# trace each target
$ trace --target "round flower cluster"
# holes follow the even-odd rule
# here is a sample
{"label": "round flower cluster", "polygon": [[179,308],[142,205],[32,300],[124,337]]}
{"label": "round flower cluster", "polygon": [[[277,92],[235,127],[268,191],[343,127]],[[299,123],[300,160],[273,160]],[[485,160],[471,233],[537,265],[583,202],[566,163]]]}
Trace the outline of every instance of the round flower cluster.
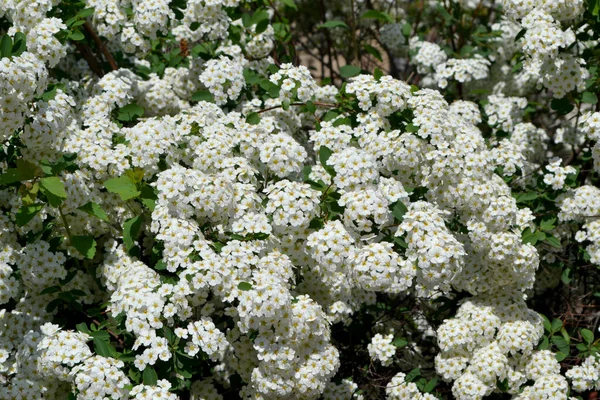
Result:
{"label": "round flower cluster", "polygon": [[[396,80],[389,76],[384,76],[377,80],[372,76],[368,75],[360,75],[352,78],[346,87],[346,92],[356,94],[359,104],[359,108],[364,111],[369,111],[373,108],[377,113],[381,117],[387,116],[397,111],[403,111],[406,107],[406,101],[410,96],[410,86],[403,82]],[[369,114],[358,117],[362,120],[366,132],[372,132],[369,122],[369,117],[375,117]],[[382,120],[378,118],[374,121],[376,124],[375,128],[381,128]]]}
{"label": "round flower cluster", "polygon": [[550,172],[544,175],[544,181],[547,185],[551,185],[554,190],[558,190],[563,189],[565,185],[565,181],[568,175],[577,173],[577,170],[571,166],[561,167],[562,161],[560,158],[556,157],[549,161],[548,165],[545,166],[546,170]]}
{"label": "round flower cluster", "polygon": [[397,55],[401,50],[405,44],[405,38],[402,32],[403,28],[403,24],[399,23],[389,23],[382,26],[379,31],[380,37],[381,42],[391,51]]}
{"label": "round flower cluster", "polygon": [[271,75],[269,78],[272,83],[277,84],[280,88],[279,96],[283,100],[288,100],[297,99],[303,102],[310,101],[317,91],[317,85],[307,68],[303,66],[294,66],[289,63],[281,64],[279,71]]}
{"label": "round flower cluster", "polygon": [[411,62],[417,66],[417,71],[421,74],[426,74],[434,72],[435,68],[439,65],[443,64],[448,58],[447,54],[442,50],[440,46],[434,43],[426,41],[423,41],[416,35],[409,39],[409,45],[410,51],[415,55],[411,58]]}
{"label": "round flower cluster", "polygon": [[380,361],[383,366],[390,366],[393,361],[393,357],[396,351],[396,347],[392,343],[394,336],[393,334],[383,336],[382,334],[377,334],[373,336],[371,341],[367,347],[369,354],[372,360],[376,360]]}
{"label": "round flower cluster", "polygon": [[74,379],[75,385],[79,393],[77,398],[82,400],[95,399],[99,396],[102,398],[115,399],[127,399],[129,391],[127,387],[131,382],[121,369],[125,366],[122,361],[110,358],[95,355],[88,358],[81,364],[76,366],[71,370],[70,374]]}
{"label": "round flower cluster", "polygon": [[465,59],[450,59],[440,64],[435,67],[435,78],[440,88],[446,88],[448,84],[448,80],[453,79],[461,83],[469,82],[473,81],[486,79],[489,74],[490,61],[479,55],[475,55],[473,58]]}
{"label": "round flower cluster", "polygon": [[521,122],[522,118],[522,110],[527,107],[527,99],[520,97],[507,97],[503,95],[490,95],[488,98],[489,103],[485,105],[484,110],[488,117],[488,124],[496,129],[500,129],[504,131],[509,132],[513,130],[515,125]]}
{"label": "round flower cluster", "polygon": [[37,346],[37,350],[39,354],[37,361],[37,370],[44,376],[57,378],[61,380],[68,380],[70,369],[93,355],[86,342],[92,339],[91,337],[81,332],[65,331],[61,330],[59,326],[51,323],[45,323],[40,327],[40,331],[43,335]]}
{"label": "round flower cluster", "polygon": [[260,153],[260,160],[268,166],[269,170],[273,172],[277,177],[283,178],[294,173],[300,172],[307,155],[306,151],[303,146],[293,139],[290,135],[283,133],[270,135],[261,148]]}
{"label": "round flower cluster", "polygon": [[373,243],[362,248],[355,250],[350,259],[353,265],[354,277],[359,287],[369,291],[380,291],[392,293],[398,293],[406,290],[411,286],[413,278],[416,272],[412,263],[404,260],[394,251],[392,243]]}
{"label": "round flower cluster", "polygon": [[600,387],[600,355],[595,354],[586,358],[581,365],[575,366],[568,370],[565,375],[571,380],[573,389],[578,392],[582,392],[593,389],[598,391]]}
{"label": "round flower cluster", "polygon": [[[541,317],[536,313],[528,309],[523,299],[518,299],[512,292],[500,292],[492,295],[476,296],[463,301],[454,319],[446,320],[437,331],[441,352],[435,359],[436,370],[444,380],[454,381],[452,391],[456,399],[481,399],[497,390],[496,382],[507,380],[509,393],[517,394],[523,389],[528,393],[538,387],[545,387],[547,380],[553,379],[560,370],[560,366],[552,353],[546,350],[534,350],[544,331]],[[566,387],[554,388],[566,397]],[[528,380],[535,381],[534,387],[524,386]]]}
{"label": "round flower cluster", "polygon": [[200,76],[200,80],[208,89],[215,99],[216,104],[221,105],[225,104],[229,100],[236,100],[245,84],[242,66],[238,63],[225,56],[222,56],[217,59],[212,59],[206,62],[204,70]]}

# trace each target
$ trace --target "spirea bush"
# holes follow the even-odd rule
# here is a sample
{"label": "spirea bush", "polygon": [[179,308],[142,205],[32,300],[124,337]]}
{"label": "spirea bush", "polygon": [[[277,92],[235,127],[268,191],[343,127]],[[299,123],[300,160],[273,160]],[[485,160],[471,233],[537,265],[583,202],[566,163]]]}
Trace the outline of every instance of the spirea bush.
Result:
{"label": "spirea bush", "polygon": [[600,342],[597,338],[600,289],[600,47],[600,0],[521,1],[203,0],[4,0],[0,10],[0,400],[203,399],[520,399],[593,399],[600,387]]}

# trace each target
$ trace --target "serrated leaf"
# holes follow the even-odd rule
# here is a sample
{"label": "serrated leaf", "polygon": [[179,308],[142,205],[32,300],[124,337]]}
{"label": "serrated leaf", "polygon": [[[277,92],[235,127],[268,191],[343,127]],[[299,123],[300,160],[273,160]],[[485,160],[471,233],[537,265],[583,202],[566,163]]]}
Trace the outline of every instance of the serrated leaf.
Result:
{"label": "serrated leaf", "polygon": [[551,235],[547,234],[544,240],[544,242],[556,248],[562,248],[562,246],[560,240],[555,237]]}
{"label": "serrated leaf", "polygon": [[557,219],[554,217],[550,217],[552,218],[547,218],[541,221],[540,225],[540,229],[543,231],[549,231],[555,228],[556,227],[555,223]]}
{"label": "serrated leaf", "polygon": [[109,222],[108,217],[106,213],[99,204],[91,201],[79,207],[78,206],[78,210],[82,211],[88,214],[96,217],[104,221]]}
{"label": "serrated leaf", "polygon": [[104,185],[108,191],[114,193],[118,194],[125,201],[134,198],[140,195],[141,193],[137,188],[133,181],[129,177],[125,176],[121,176],[121,177],[110,179],[105,182]]}
{"label": "serrated leaf", "polygon": [[72,236],[71,239],[71,243],[77,250],[81,254],[85,257],[89,259],[93,259],[95,255],[96,251],[96,242],[94,238],[90,236]]}
{"label": "serrated leaf", "polygon": [[21,227],[25,225],[35,217],[44,206],[44,204],[35,204],[31,205],[23,206],[16,212],[16,220],[17,226]]}
{"label": "serrated leaf", "polygon": [[158,198],[156,191],[155,192],[156,189],[150,186],[146,185],[144,185],[141,190],[140,200],[150,211],[154,211],[156,205],[156,201]]}
{"label": "serrated leaf", "polygon": [[142,222],[142,216],[138,215],[125,221],[123,225],[123,240],[126,247],[130,249],[134,246],[134,242],[138,235],[140,231]]}
{"label": "serrated leaf", "polygon": [[544,336],[538,347],[539,350],[545,350],[549,348],[549,341],[547,336]]}
{"label": "serrated leaf", "polygon": [[30,180],[34,178],[40,174],[41,170],[34,164],[24,160],[20,159],[17,162],[17,167],[8,169],[4,174],[0,175],[0,184],[9,184],[17,182]]}
{"label": "serrated leaf", "polygon": [[356,76],[360,74],[361,72],[361,68],[356,66],[350,65],[345,65],[340,68],[340,75],[344,78],[348,78]]}
{"label": "serrated leaf", "polygon": [[580,332],[584,341],[588,344],[589,344],[593,343],[594,339],[594,334],[591,330],[583,328]]}
{"label": "serrated leaf", "polygon": [[247,291],[252,289],[252,285],[250,283],[246,282],[240,282],[237,287],[238,287],[238,289],[243,291]]}
{"label": "serrated leaf", "polygon": [[199,91],[194,93],[191,97],[191,101],[197,101],[195,102],[204,101],[214,103],[214,98],[212,94],[208,91]]}
{"label": "serrated leaf", "polygon": [[324,28],[329,29],[340,27],[345,29],[349,29],[348,25],[344,22],[339,20],[330,20],[316,27],[320,29]]}

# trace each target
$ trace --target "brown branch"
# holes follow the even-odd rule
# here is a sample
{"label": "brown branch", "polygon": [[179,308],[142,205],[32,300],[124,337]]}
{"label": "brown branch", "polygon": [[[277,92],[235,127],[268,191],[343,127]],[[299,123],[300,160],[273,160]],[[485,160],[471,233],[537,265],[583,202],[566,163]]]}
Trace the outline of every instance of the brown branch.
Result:
{"label": "brown branch", "polygon": [[90,49],[88,45],[79,42],[73,41],[73,43],[77,49],[82,55],[85,60],[92,71],[100,78],[104,76],[104,73],[98,62],[96,58]]}
{"label": "brown branch", "polygon": [[83,26],[87,32],[92,38],[108,62],[110,66],[113,71],[118,70],[119,68],[116,62],[106,47],[106,43],[104,43],[96,33],[90,23],[86,21]]}

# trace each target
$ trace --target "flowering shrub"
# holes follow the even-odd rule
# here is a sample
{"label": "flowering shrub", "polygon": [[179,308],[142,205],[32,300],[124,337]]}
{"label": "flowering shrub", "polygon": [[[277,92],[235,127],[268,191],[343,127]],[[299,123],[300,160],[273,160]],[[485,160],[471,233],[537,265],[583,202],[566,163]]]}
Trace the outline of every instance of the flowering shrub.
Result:
{"label": "flowering shrub", "polygon": [[[401,2],[319,2],[322,12],[316,17],[313,2],[296,0],[130,0],[6,0],[0,8],[0,399],[484,399],[582,399],[600,388],[600,348],[594,298],[600,296],[600,112],[598,71],[600,2],[574,0],[527,2],[512,0]],[[298,63],[299,51],[320,36],[322,75]],[[347,43],[346,65],[334,67],[333,54],[342,57]],[[304,31],[309,20],[318,32]]]}

